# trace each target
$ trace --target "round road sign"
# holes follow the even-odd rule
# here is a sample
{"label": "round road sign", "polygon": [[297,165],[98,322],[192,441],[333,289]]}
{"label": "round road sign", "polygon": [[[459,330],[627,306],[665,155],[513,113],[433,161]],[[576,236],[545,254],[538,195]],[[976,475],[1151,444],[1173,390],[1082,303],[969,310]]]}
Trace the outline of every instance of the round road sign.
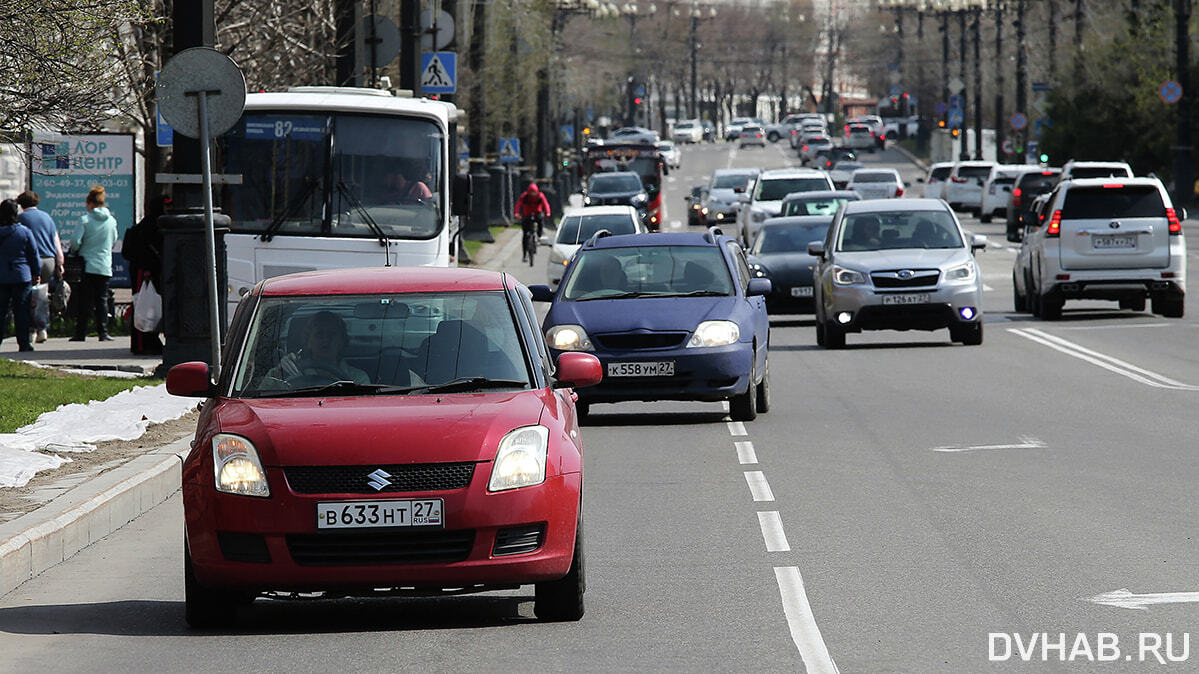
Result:
{"label": "round road sign", "polygon": [[1012,115],[1010,119],[1010,125],[1015,130],[1021,130],[1027,127],[1028,122],[1027,118],[1023,113],[1017,112]]}
{"label": "round road sign", "polygon": [[943,102],[937,102],[935,106],[935,111],[937,115],[944,115],[948,109],[948,103],[941,101]]}
{"label": "round road sign", "polygon": [[1002,149],[1005,154],[1010,154],[1014,152],[1015,147],[1011,138],[1005,138],[1002,144]]}
{"label": "round road sign", "polygon": [[197,92],[206,92],[208,124],[210,136],[216,136],[232,128],[243,112],[246,96],[244,75],[238,66],[225,54],[208,47],[195,47],[184,50],[170,59],[160,73],[155,90],[156,97],[161,115],[177,132],[192,138],[200,138],[200,129]]}
{"label": "round road sign", "polygon": [[1159,96],[1165,103],[1170,104],[1176,103],[1182,97],[1182,87],[1178,82],[1171,80],[1167,80],[1160,85],[1158,92]]}
{"label": "round road sign", "polygon": [[[389,17],[376,14],[363,17],[362,36],[366,42],[364,55],[365,65],[381,68],[392,62],[399,53],[400,45],[400,38],[397,26]],[[372,27],[374,38],[372,42]]]}

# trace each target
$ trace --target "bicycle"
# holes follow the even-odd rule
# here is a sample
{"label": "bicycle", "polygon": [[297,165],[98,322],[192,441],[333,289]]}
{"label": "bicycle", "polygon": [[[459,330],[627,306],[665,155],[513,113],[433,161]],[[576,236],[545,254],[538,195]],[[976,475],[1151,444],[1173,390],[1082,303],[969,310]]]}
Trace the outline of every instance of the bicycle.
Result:
{"label": "bicycle", "polygon": [[523,235],[523,239],[522,248],[524,256],[528,261],[530,267],[534,266],[534,261],[537,248],[539,244],[538,235],[540,220],[537,216],[527,216],[522,223]]}

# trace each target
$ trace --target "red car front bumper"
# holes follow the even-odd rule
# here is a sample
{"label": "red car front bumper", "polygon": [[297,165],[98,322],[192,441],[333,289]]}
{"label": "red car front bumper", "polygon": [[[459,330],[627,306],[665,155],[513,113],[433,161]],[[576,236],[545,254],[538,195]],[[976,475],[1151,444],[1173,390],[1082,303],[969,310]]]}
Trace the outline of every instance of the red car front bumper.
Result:
{"label": "red car front bumper", "polygon": [[[465,490],[373,495],[326,495],[298,494],[290,490],[281,467],[266,468],[272,493],[269,499],[218,493],[204,471],[186,472],[183,487],[187,540],[196,579],[206,587],[261,591],[276,590],[309,591],[410,587],[429,588],[524,584],[562,578],[569,569],[574,549],[581,489],[581,473],[550,477],[541,485],[494,493],[486,492],[491,463],[480,463]],[[439,498],[444,500],[443,528],[317,530],[316,503],[391,499]],[[541,544],[526,553],[495,555],[497,540],[523,535],[528,542],[539,529]]]}

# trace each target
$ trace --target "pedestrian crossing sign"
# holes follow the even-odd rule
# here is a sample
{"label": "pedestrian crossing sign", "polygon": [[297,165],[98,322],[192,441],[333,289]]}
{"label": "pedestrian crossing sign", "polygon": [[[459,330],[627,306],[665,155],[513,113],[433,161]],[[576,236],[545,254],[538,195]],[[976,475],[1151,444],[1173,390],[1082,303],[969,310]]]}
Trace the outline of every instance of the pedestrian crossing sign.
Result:
{"label": "pedestrian crossing sign", "polygon": [[421,71],[420,80],[421,92],[425,94],[439,94],[456,93],[456,52],[422,52],[421,57]]}
{"label": "pedestrian crossing sign", "polygon": [[521,157],[520,143],[519,138],[499,138],[499,162],[516,162],[520,161]]}

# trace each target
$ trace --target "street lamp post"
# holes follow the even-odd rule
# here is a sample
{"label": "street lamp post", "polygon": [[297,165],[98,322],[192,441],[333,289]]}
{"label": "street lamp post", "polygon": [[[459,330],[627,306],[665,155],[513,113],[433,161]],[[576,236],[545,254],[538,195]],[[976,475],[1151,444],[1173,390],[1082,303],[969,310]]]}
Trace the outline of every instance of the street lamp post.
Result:
{"label": "street lamp post", "polygon": [[1005,8],[1005,0],[995,0],[994,4],[995,12],[996,37],[995,46],[995,63],[996,67],[995,78],[996,83],[995,104],[995,130],[996,158],[998,162],[1003,163],[1005,156],[1003,149],[1005,128],[1003,88],[1004,90],[1004,69],[1002,44],[1003,26],[1003,15]]}
{"label": "street lamp post", "polygon": [[[688,117],[692,119],[698,119],[697,70],[697,61],[699,45],[698,38],[698,26],[701,21],[714,19],[717,15],[716,7],[708,7],[706,13],[700,5],[693,2],[687,11],[687,15],[690,21],[689,39],[690,73],[690,83]],[[675,9],[676,16],[680,14],[679,10]]]}
{"label": "street lamp post", "polygon": [[[972,10],[973,16],[972,27],[974,67],[974,103],[975,151],[974,158],[982,161],[982,104],[983,100],[982,91],[982,77],[980,53],[980,25],[982,9],[982,0],[973,3]],[[1000,120],[995,120],[997,126]]]}

